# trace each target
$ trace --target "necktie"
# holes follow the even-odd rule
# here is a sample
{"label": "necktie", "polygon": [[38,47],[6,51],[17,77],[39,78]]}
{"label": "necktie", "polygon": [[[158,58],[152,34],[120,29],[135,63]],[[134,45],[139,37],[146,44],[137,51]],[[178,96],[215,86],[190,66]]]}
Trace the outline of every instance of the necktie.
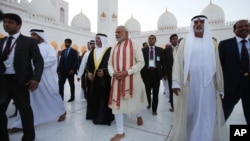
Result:
{"label": "necktie", "polygon": [[246,40],[242,40],[241,43],[242,43],[241,56],[241,68],[243,72],[249,72],[249,56],[248,51],[246,47]]}
{"label": "necktie", "polygon": [[6,60],[7,59],[9,54],[10,54],[11,50],[11,47],[13,36],[9,36],[7,40],[5,48],[3,52],[3,56],[2,54],[3,58],[3,60]]}
{"label": "necktie", "polygon": [[151,45],[150,50],[150,60],[153,60],[153,47]]}
{"label": "necktie", "polygon": [[66,59],[69,53],[69,49],[70,51],[69,47],[67,50],[66,48],[65,55]]}

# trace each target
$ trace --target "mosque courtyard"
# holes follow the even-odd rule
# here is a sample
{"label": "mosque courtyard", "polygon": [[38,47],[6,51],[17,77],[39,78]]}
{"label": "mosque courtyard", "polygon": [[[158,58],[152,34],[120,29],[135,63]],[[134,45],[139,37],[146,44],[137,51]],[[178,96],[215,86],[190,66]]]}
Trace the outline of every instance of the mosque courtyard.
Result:
{"label": "mosque courtyard", "polygon": [[[61,122],[54,121],[47,123],[42,124],[35,127],[36,133],[36,141],[109,141],[116,133],[115,121],[113,121],[110,126],[104,125],[94,125],[91,120],[86,120],[85,118],[87,102],[84,100],[80,99],[80,82],[75,81],[76,89],[76,96],[75,101],[71,102],[67,102],[70,96],[70,92],[68,82],[65,83],[65,102],[64,102],[67,113],[65,121]],[[163,94],[163,85],[161,84],[159,95],[158,116],[153,116],[151,111],[146,108],[146,107],[142,109],[142,116],[145,123],[141,126],[137,126],[136,121],[136,115],[128,115],[124,116],[125,133],[125,137],[120,141],[170,141],[170,139],[173,121],[173,113],[169,111],[170,105],[168,101],[168,97]],[[232,114],[227,122],[228,131],[230,124],[246,124],[242,109],[240,101],[236,106]],[[18,133],[10,134],[10,141],[20,141],[23,133],[19,131]],[[14,113],[14,106],[10,103],[7,113],[8,116]],[[11,124],[15,118],[9,118],[9,127],[11,127]]]}

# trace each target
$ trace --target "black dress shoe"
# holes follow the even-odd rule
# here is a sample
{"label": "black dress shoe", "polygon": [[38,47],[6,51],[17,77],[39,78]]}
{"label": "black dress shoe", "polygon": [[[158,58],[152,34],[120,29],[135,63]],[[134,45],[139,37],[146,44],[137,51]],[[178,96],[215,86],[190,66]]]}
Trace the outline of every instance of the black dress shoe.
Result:
{"label": "black dress shoe", "polygon": [[157,112],[152,112],[153,116],[156,116],[157,114]]}
{"label": "black dress shoe", "polygon": [[147,106],[147,109],[150,109],[151,107],[152,106]]}
{"label": "black dress shoe", "polygon": [[68,100],[68,102],[71,102],[75,100],[71,98],[71,99]]}

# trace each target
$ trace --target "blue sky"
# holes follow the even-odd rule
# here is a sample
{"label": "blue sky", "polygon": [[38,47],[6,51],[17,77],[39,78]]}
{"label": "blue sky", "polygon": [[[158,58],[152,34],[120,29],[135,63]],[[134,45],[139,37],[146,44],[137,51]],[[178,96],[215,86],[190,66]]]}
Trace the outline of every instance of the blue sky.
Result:
{"label": "blue sky", "polygon": [[[203,9],[212,1],[212,3],[217,5],[221,7],[224,11],[225,15],[225,21],[235,21],[239,19],[250,19],[250,0],[118,0],[118,24],[123,25],[132,16],[139,21],[141,25],[142,31],[148,31],[157,29],[157,22],[159,17],[168,9],[168,11],[174,14],[177,19],[177,23],[179,27],[188,26],[190,25],[190,19],[194,16],[200,14]],[[75,15],[80,13],[81,10],[90,20],[91,24],[91,31],[96,32],[97,24],[97,0],[64,0],[69,2],[69,25],[72,19]]]}

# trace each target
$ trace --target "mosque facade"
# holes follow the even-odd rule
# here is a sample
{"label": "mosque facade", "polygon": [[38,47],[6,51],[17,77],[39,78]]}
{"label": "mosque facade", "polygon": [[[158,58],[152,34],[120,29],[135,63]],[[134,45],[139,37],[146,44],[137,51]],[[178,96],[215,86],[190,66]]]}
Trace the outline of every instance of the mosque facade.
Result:
{"label": "mosque facade", "polygon": [[[73,17],[70,26],[68,23],[69,3],[63,0],[33,0],[29,2],[28,0],[0,0],[0,9],[5,13],[15,13],[20,15],[23,21],[21,33],[28,36],[30,29],[36,28],[45,30],[46,34],[50,40],[51,45],[53,46],[55,50],[60,50],[64,49],[64,39],[71,38],[73,42],[73,47],[80,52],[86,49],[86,43],[94,38],[96,33],[90,31],[91,27],[91,22],[87,16],[79,10],[79,13]],[[141,31],[141,25],[138,20],[133,17],[133,16],[123,24],[128,28],[130,36],[138,45],[142,45],[143,42],[147,41],[148,36],[153,33],[157,38],[157,45],[164,47],[165,44],[169,42],[169,36],[175,32],[180,38],[185,38],[189,30],[189,27],[178,27],[175,15],[166,9],[166,10],[159,18],[157,22],[157,30],[153,31]],[[118,0],[110,0],[108,1],[98,0],[98,23],[97,32],[106,33],[109,37],[109,43],[112,47],[115,43],[114,31],[118,24]],[[224,11],[217,5],[210,3],[199,13],[208,17],[213,36],[216,38],[218,42],[224,39],[234,36],[233,27],[234,21],[226,23]],[[2,26],[0,26],[0,38],[7,35]]]}

